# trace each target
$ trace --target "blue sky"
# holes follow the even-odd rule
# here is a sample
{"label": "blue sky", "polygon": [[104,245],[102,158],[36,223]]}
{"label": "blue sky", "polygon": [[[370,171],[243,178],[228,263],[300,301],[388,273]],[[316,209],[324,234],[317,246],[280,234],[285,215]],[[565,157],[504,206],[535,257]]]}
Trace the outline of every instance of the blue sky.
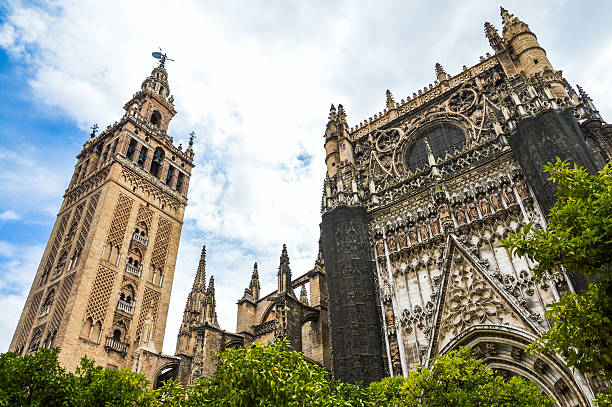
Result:
{"label": "blue sky", "polygon": [[[397,101],[435,81],[434,64],[439,61],[451,76],[476,63],[479,56],[491,51],[482,31],[485,20],[500,28],[499,4],[489,1],[439,2],[320,2],[284,1],[255,3],[232,1],[207,5],[197,1],[171,2],[59,1],[29,2],[0,0],[0,207],[0,309],[0,352],[7,349],[78,154],[93,122],[103,128],[121,117],[124,105],[156,63],[149,55],[161,45],[175,61],[168,64],[169,82],[179,112],[169,127],[171,136],[185,143],[191,130],[197,132],[196,156],[169,314],[164,351],[172,354],[186,296],[193,277],[202,243],[207,245],[209,275],[215,274],[219,320],[224,329],[235,329],[235,304],[249,280],[253,262],[258,261],[264,292],[273,289],[282,243],[287,243],[295,277],[312,267],[317,249],[320,198],[324,169],[323,135],[330,103],[343,103],[351,126],[384,109],[385,89],[391,89]],[[606,120],[612,118],[612,29],[607,21],[612,12],[611,2],[542,1],[536,2],[505,1],[503,6],[530,25],[556,69],[561,69],[570,83],[583,85]]]}

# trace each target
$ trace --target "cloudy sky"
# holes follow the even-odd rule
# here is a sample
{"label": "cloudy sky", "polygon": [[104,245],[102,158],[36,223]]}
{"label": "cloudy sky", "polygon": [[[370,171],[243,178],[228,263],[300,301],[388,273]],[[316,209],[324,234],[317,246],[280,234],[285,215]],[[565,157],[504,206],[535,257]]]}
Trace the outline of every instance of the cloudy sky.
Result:
{"label": "cloudy sky", "polygon": [[[168,133],[185,143],[190,131],[196,131],[196,167],[192,176],[163,351],[173,353],[180,319],[202,244],[207,244],[207,272],[215,275],[219,322],[224,329],[235,329],[236,302],[248,283],[254,260],[258,262],[264,292],[274,289],[281,246],[287,244],[294,277],[310,269],[316,257],[320,201],[324,168],[323,134],[330,103],[343,103],[352,126],[383,109],[386,88],[399,100],[434,81],[434,64],[439,61],[451,76],[460,72],[463,65],[473,66],[490,49],[482,31],[485,20],[500,28],[499,4],[489,1],[404,1],[392,2],[318,1],[213,2],[191,1],[28,1],[0,0],[0,271],[0,353],[7,350],[78,154],[93,122],[103,128],[123,116],[123,106],[155,65],[150,53],[162,47],[175,62],[168,63],[169,81],[178,112]],[[567,1],[504,1],[504,6],[531,26],[556,69],[562,69],[570,83],[583,85],[607,120],[612,117],[612,28],[609,24],[612,2]]]}

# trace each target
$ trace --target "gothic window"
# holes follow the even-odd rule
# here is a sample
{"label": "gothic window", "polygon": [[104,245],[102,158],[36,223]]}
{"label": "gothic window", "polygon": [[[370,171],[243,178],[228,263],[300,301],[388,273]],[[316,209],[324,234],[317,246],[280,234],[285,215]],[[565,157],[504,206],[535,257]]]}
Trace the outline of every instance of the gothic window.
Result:
{"label": "gothic window", "polygon": [[175,188],[177,192],[182,193],[182,188],[184,180],[184,174],[180,172],[179,172],[177,180],[176,188]]}
{"label": "gothic window", "polygon": [[444,157],[447,152],[452,153],[456,150],[463,148],[465,141],[465,137],[462,131],[455,126],[446,122],[441,122],[427,128],[415,137],[415,140],[409,149],[406,160],[409,168],[414,171],[418,168],[423,168],[428,165],[427,154],[425,139],[429,142],[434,158]]}
{"label": "gothic window", "polygon": [[151,124],[158,126],[161,122],[162,117],[159,111],[155,110],[154,110],[151,116],[150,120]]}
{"label": "gothic window", "polygon": [[127,149],[126,158],[129,158],[127,159],[132,160],[136,149],[137,143],[138,142],[134,139],[131,139]]}
{"label": "gothic window", "polygon": [[142,166],[144,166],[144,164],[146,160],[146,156],[148,151],[146,147],[141,147],[140,153],[138,158],[137,165]]}
{"label": "gothic window", "polygon": [[159,147],[158,146],[155,150],[150,168],[150,172],[154,177],[158,177],[159,173],[159,171],[163,162],[165,154],[163,149]]}
{"label": "gothic window", "polygon": [[171,184],[174,172],[174,168],[173,166],[169,166],[165,182],[168,186],[169,185]]}

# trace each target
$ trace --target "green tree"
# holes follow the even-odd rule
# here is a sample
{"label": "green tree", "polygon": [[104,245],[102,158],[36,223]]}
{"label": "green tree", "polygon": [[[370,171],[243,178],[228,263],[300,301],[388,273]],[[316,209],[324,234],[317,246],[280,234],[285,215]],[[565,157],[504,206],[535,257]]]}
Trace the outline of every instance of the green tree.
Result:
{"label": "green tree", "polygon": [[189,389],[189,394],[185,406],[358,406],[371,406],[367,390],[361,386],[341,383],[331,380],[327,372],[319,366],[306,361],[301,354],[290,349],[287,341],[279,341],[269,344],[253,344],[245,348],[241,347],[227,350],[217,356],[218,368],[214,379],[202,379]]}
{"label": "green tree", "polygon": [[531,346],[530,350],[552,354],[559,353],[569,365],[584,373],[588,372],[607,380],[612,379],[612,277],[611,273],[612,255],[612,163],[608,163],[605,168],[596,175],[589,175],[585,170],[556,159],[557,163],[545,165],[544,169],[557,185],[557,202],[550,211],[546,230],[536,229],[530,223],[501,243],[519,257],[525,255],[538,264],[534,271],[536,279],[540,279],[548,273],[559,273],[561,266],[571,273],[581,274],[593,281],[586,290],[580,293],[570,293],[563,296],[560,301],[549,306],[546,316],[553,323],[553,327]]}
{"label": "green tree", "polygon": [[490,370],[479,360],[472,358],[470,348],[465,348],[437,357],[431,367],[423,367],[414,371],[406,378],[386,378],[378,382],[371,383],[369,388],[373,399],[378,406],[420,406],[424,407],[445,406],[474,406],[485,407],[492,406],[512,407],[516,406],[537,407],[554,406],[554,400],[541,394],[541,390],[534,382],[528,382],[521,378],[514,377],[507,381]]}
{"label": "green tree", "polygon": [[51,350],[44,349],[30,355],[20,356],[16,353],[11,352],[0,355],[0,406],[53,406],[76,405],[75,390],[74,383],[71,377],[60,365],[57,358],[60,349],[56,348]]}
{"label": "green tree", "polygon": [[123,406],[127,407],[138,406],[146,407],[158,405],[157,393],[150,388],[150,383],[143,375],[135,373],[125,368],[118,370],[95,366],[94,361],[84,357],[72,378],[76,391],[77,405],[88,406]]}

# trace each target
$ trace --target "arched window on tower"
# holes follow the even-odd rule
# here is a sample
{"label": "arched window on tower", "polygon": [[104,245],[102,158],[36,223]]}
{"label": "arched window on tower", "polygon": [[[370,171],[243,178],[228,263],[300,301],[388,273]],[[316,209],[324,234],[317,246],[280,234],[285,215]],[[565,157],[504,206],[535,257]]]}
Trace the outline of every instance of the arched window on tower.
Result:
{"label": "arched window on tower", "polygon": [[142,167],[145,163],[148,150],[147,148],[143,147],[141,147],[140,153],[137,161],[137,165]]}
{"label": "arched window on tower", "polygon": [[172,180],[174,173],[175,170],[173,166],[170,165],[167,173],[165,182],[167,185],[171,185]]}
{"label": "arched window on tower", "polygon": [[117,305],[117,309],[124,312],[131,314],[133,313],[135,301],[135,290],[131,284],[126,284],[121,290],[118,301]]}
{"label": "arched window on tower", "polygon": [[126,158],[129,158],[127,159],[132,160],[136,149],[137,143],[138,142],[134,139],[131,139],[127,149]]}
{"label": "arched window on tower", "polygon": [[175,188],[177,192],[182,193],[182,191],[184,180],[184,174],[181,172],[179,172],[177,179],[176,187]]}
{"label": "arched window on tower", "polygon": [[157,147],[155,150],[150,168],[150,172],[154,177],[158,177],[159,175],[159,171],[162,165],[165,156],[165,152],[164,151],[161,147]]}
{"label": "arched window on tower", "polygon": [[162,118],[162,117],[159,111],[155,110],[154,110],[151,116],[150,120],[151,124],[156,125],[154,126],[159,126],[161,122]]}

